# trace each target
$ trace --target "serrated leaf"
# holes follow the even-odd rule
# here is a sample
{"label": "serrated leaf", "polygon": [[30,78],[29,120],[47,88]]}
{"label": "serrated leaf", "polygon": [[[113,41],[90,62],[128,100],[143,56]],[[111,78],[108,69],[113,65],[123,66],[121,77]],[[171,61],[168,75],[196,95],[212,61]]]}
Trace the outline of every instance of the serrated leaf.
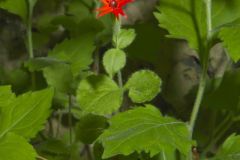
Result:
{"label": "serrated leaf", "polygon": [[92,75],[81,81],[78,88],[77,93],[77,100],[80,106],[80,107],[84,112],[91,113],[99,115],[111,114],[119,109],[122,103],[122,92],[123,92],[114,81],[106,76],[102,75],[97,76],[93,75]]}
{"label": "serrated leaf", "polygon": [[140,153],[144,151],[148,153],[152,156],[156,155],[162,151],[171,151],[174,149],[178,149],[182,153],[186,155],[188,154],[191,148],[191,143],[192,143],[189,139],[189,134],[187,126],[185,123],[178,121],[170,117],[163,117],[157,108],[148,106],[147,108],[141,107],[121,113],[117,114],[116,116],[112,117],[110,121],[110,125],[109,129],[105,130],[103,134],[99,137],[99,141],[103,144],[104,148],[103,158],[107,158],[119,154],[128,155],[136,151]]}
{"label": "serrated leaf", "polygon": [[[181,0],[177,1],[171,0],[161,0],[159,8],[160,13],[155,13],[156,18],[158,19],[161,27],[168,30],[170,34],[169,37],[180,39],[184,39],[188,41],[191,47],[199,51],[200,48],[204,46],[203,41],[206,41],[206,36],[207,32],[206,21],[205,8],[204,1]],[[230,2],[227,0],[213,0],[212,17],[213,27],[213,31],[218,30],[223,27],[218,37],[223,41],[226,48],[227,48],[232,59],[235,61],[239,60],[240,57],[238,52],[239,50],[239,42],[240,32],[239,26],[225,28],[227,23],[231,23],[236,20],[240,18],[239,10],[240,8],[240,4],[238,0],[234,0]],[[201,55],[200,54],[201,58],[205,55]]]}
{"label": "serrated leaf", "polygon": [[116,47],[116,48],[123,49],[129,46],[134,40],[136,36],[135,30],[133,29],[121,29],[118,33],[113,36],[113,42]]}
{"label": "serrated leaf", "polygon": [[129,79],[126,84],[125,88],[129,89],[129,96],[133,102],[137,103],[141,103],[145,102],[150,101],[155,97],[157,96],[161,89],[161,80],[158,76],[158,75],[153,72],[149,70],[142,70],[134,73]]}
{"label": "serrated leaf", "polygon": [[10,103],[5,107],[2,108],[0,116],[0,138],[4,136],[6,134],[10,132],[13,132],[24,137],[28,139],[34,137],[38,131],[42,129],[43,125],[50,113],[51,102],[52,100],[53,94],[53,90],[51,89],[45,89],[45,90],[33,92],[29,92],[21,95],[16,98]]}
{"label": "serrated leaf", "polygon": [[62,64],[58,63],[59,64],[52,65],[43,69],[43,74],[48,84],[48,85],[52,86],[58,90],[59,91],[65,93],[70,93],[71,91],[73,80],[73,74],[72,74],[70,65],[66,64]]}
{"label": "serrated leaf", "polygon": [[92,34],[84,34],[79,38],[67,40],[66,40],[56,46],[49,54],[50,57],[53,57],[67,62],[71,64],[71,69],[74,76],[78,75],[81,70],[88,69],[88,67],[92,62],[92,55],[95,48],[94,44],[94,35]]}
{"label": "serrated leaf", "polygon": [[204,1],[202,0],[160,0],[159,6],[158,9],[161,13],[155,13],[155,15],[159,22],[161,27],[169,31],[169,37],[174,38],[187,40],[191,48],[195,48],[198,52],[201,47],[202,47],[200,43],[201,43],[202,40],[206,39],[207,28],[206,23],[206,16],[205,12]]}
{"label": "serrated leaf", "polygon": [[9,133],[4,136],[0,138],[0,159],[3,160],[35,160],[37,155],[37,154],[32,146],[22,137],[18,135],[11,133]]}
{"label": "serrated leaf", "polygon": [[76,126],[76,135],[77,139],[84,143],[85,144],[90,144],[94,142],[107,126],[107,120],[105,117],[101,116],[94,115],[90,114],[88,114],[80,119]]}
{"label": "serrated leaf", "polygon": [[240,136],[238,135],[234,135],[234,134],[227,138],[227,139],[223,144],[222,146],[216,155],[216,157],[212,159],[215,160],[239,160],[240,158],[240,146],[239,148],[240,142]]}
{"label": "serrated leaf", "polygon": [[6,1],[1,1],[0,4],[0,8],[2,8],[8,10],[10,12],[19,16],[25,21],[26,21],[27,15],[27,5],[26,0],[4,0]]}
{"label": "serrated leaf", "polygon": [[103,64],[105,69],[110,76],[111,78],[126,65],[126,55],[122,50],[116,49],[111,49],[107,51],[104,55],[103,60]]}

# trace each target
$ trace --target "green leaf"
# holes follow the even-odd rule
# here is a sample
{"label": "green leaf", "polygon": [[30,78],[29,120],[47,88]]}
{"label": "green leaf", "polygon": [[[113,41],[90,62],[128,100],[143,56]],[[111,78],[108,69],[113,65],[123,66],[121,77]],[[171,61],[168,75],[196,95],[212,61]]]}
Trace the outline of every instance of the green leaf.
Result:
{"label": "green leaf", "polygon": [[70,65],[66,64],[61,64],[60,63],[44,68],[43,71],[44,76],[46,79],[47,83],[55,88],[59,91],[65,93],[70,93],[71,91],[73,80],[73,74],[72,74]]}
{"label": "green leaf", "polygon": [[113,42],[116,47],[116,48],[123,49],[129,46],[134,40],[136,36],[135,30],[133,29],[121,29],[118,33],[113,36]]}
{"label": "green leaf", "polygon": [[89,114],[81,118],[77,124],[76,131],[76,135],[77,139],[84,143],[85,144],[90,144],[94,142],[103,131],[108,125],[107,123],[107,119],[105,117]]}
{"label": "green leaf", "polygon": [[[181,0],[177,1],[173,0],[161,0],[159,8],[160,13],[155,13],[156,18],[158,19],[161,27],[168,30],[171,38],[184,39],[188,41],[191,48],[195,49],[199,52],[201,48],[203,48],[205,44],[202,42],[206,41],[207,28],[206,23],[205,6],[203,0],[196,1],[188,0]],[[230,4],[228,0],[213,0],[213,14],[212,18],[213,24],[213,31],[224,25],[232,22],[240,18],[239,10],[240,8],[240,4],[238,0],[232,0]],[[239,44],[240,34],[240,29],[235,26],[237,28],[225,28],[220,31],[219,38],[223,41],[225,46],[228,50],[230,55],[234,61],[238,61],[240,57],[238,52],[240,47],[236,44]],[[201,60],[204,55],[200,55]]]}
{"label": "green leaf", "polygon": [[3,107],[9,106],[8,105],[11,101],[15,99],[15,95],[16,94],[12,93],[11,88],[11,86],[0,86],[0,108]]}
{"label": "green leaf", "polygon": [[212,9],[213,7],[212,20],[213,26],[214,28],[219,27],[232,22],[240,18],[240,11],[239,13],[240,8],[240,4],[239,0],[231,0],[231,2],[228,1],[230,0],[213,0]]}
{"label": "green leaf", "polygon": [[129,96],[133,102],[137,103],[141,103],[145,102],[150,101],[155,97],[157,96],[161,89],[161,80],[158,76],[158,75],[153,72],[149,70],[140,70],[142,71],[135,72],[130,78],[126,84],[125,88],[129,89]]}
{"label": "green leaf", "polygon": [[70,151],[67,145],[62,142],[62,141],[55,139],[48,139],[46,140],[39,145],[38,144],[37,150],[41,152],[49,153],[57,155],[67,155],[71,152]]}
{"label": "green leaf", "polygon": [[178,149],[182,153],[186,155],[188,154],[191,148],[191,143],[192,143],[189,139],[189,134],[187,126],[185,123],[178,121],[170,117],[166,117],[162,116],[158,109],[151,106],[147,106],[146,108],[142,107],[137,108],[118,114],[110,119],[110,128],[105,131],[99,138],[100,142],[103,144],[104,148],[103,158],[107,158],[119,154],[128,155],[136,151],[140,154],[143,150],[153,156],[163,151],[171,151],[174,149]]}
{"label": "green leaf", "polygon": [[19,16],[25,21],[26,21],[27,15],[27,5],[26,0],[4,0],[6,1],[1,1],[0,4],[0,8],[2,8],[8,10],[10,12]]}
{"label": "green leaf", "polygon": [[240,146],[239,148],[240,142],[240,136],[238,135],[234,135],[234,134],[227,138],[227,139],[222,146],[216,155],[216,157],[212,160],[239,160],[240,158]]}
{"label": "green leaf", "polygon": [[236,62],[240,59],[240,45],[239,47],[240,39],[240,26],[235,26],[237,27],[230,27],[224,28],[220,31],[219,36],[219,37],[223,42],[224,47],[227,48],[228,52],[228,53],[232,59],[233,60]]}
{"label": "green leaf", "polygon": [[0,138],[4,136],[6,134],[10,132],[13,132],[24,137],[28,139],[34,137],[39,130],[43,129],[43,125],[50,113],[50,112],[51,103],[53,95],[53,90],[51,89],[45,89],[45,90],[33,92],[29,92],[21,95],[16,98],[10,103],[5,107],[2,108],[0,116]]}
{"label": "green leaf", "polygon": [[206,16],[205,12],[204,1],[202,0],[160,0],[160,1],[158,9],[161,13],[155,13],[155,16],[158,20],[160,24],[160,28],[161,27],[167,30],[168,30],[170,38],[174,38],[187,40],[191,48],[195,48],[198,52],[201,47],[201,41],[205,39],[206,39],[207,28],[206,23]]}
{"label": "green leaf", "polygon": [[116,49],[111,49],[107,51],[104,55],[103,60],[103,64],[105,69],[112,79],[113,76],[114,77],[115,74],[123,68],[126,64],[126,55],[122,50]]}
{"label": "green leaf", "polygon": [[4,136],[0,138],[0,159],[3,160],[35,160],[37,155],[37,154],[34,149],[25,139],[18,135],[11,133],[9,133]]}
{"label": "green leaf", "polygon": [[71,69],[74,76],[78,75],[81,70],[88,69],[88,67],[92,62],[92,54],[95,48],[94,44],[93,46],[94,39],[94,35],[92,34],[85,34],[78,38],[74,39],[66,40],[56,46],[49,54],[50,57],[53,57],[63,61],[65,61],[71,64]]}
{"label": "green leaf", "polygon": [[81,81],[78,88],[77,93],[77,100],[82,110],[88,113],[91,113],[99,115],[111,114],[119,109],[122,103],[122,96],[123,92],[114,81],[106,76],[102,75],[97,76],[93,75],[92,75]]}

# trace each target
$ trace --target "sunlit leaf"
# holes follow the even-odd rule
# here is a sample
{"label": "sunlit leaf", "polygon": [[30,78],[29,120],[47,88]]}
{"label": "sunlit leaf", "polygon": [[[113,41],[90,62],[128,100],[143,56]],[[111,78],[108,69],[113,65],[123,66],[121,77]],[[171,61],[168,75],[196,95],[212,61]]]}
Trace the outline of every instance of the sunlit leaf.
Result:
{"label": "sunlit leaf", "polygon": [[92,75],[81,81],[78,88],[77,93],[77,100],[79,104],[81,109],[86,112],[100,115],[111,114],[119,109],[122,103],[122,91],[115,82],[106,76],[102,75],[97,76],[93,75]]}
{"label": "sunlit leaf", "polygon": [[152,156],[156,155],[162,151],[171,151],[174,149],[178,149],[182,153],[186,155],[188,154],[191,148],[191,143],[192,143],[189,139],[189,135],[187,125],[170,117],[166,117],[162,116],[158,109],[152,106],[148,106],[145,108],[141,107],[118,114],[110,119],[110,128],[105,131],[99,138],[100,142],[102,142],[104,149],[103,158],[111,157],[119,154],[128,155],[136,151],[140,153],[144,151]]}
{"label": "sunlit leaf", "polygon": [[9,133],[4,136],[0,138],[0,159],[3,160],[36,160],[36,158],[37,154],[32,146],[22,137],[12,133]]}
{"label": "sunlit leaf", "polygon": [[111,77],[112,77],[126,65],[126,55],[122,50],[116,49],[111,49],[107,51],[104,55],[103,60],[103,64],[105,69],[110,76]]}
{"label": "sunlit leaf", "polygon": [[131,76],[127,82],[126,86],[125,86],[128,90],[129,88],[129,96],[133,102],[140,103],[150,101],[155,97],[157,96],[161,89],[161,80],[158,76],[158,75],[153,72],[149,70],[140,70],[142,71],[138,71]]}
{"label": "sunlit leaf", "polygon": [[53,94],[53,90],[51,89],[45,89],[45,90],[33,92],[29,92],[21,95],[11,101],[7,106],[2,108],[0,115],[0,138],[4,136],[6,134],[10,132],[13,132],[24,137],[28,139],[33,138],[36,134],[36,133],[42,129],[43,129],[43,125],[50,113],[51,102],[52,100]]}

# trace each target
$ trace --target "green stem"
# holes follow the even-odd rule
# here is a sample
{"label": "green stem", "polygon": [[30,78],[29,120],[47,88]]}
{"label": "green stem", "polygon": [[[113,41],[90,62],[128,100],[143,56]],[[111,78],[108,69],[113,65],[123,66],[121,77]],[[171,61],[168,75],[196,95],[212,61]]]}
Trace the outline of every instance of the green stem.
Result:
{"label": "green stem", "polygon": [[190,135],[191,133],[190,138],[192,139],[193,132],[195,125],[198,114],[201,104],[201,103],[203,96],[206,84],[206,73],[204,72],[202,72],[201,76],[198,90],[196,98],[193,109],[191,116],[190,123]]}
{"label": "green stem", "polygon": [[29,16],[27,28],[27,36],[28,48],[29,58],[32,58],[30,59],[34,58],[33,47],[32,32],[32,25],[31,16]]}
{"label": "green stem", "polygon": [[[32,59],[34,58],[33,44],[32,29],[32,11],[33,13],[31,6],[30,8],[30,4],[28,1],[29,5],[28,3],[28,9],[27,24],[27,43],[29,58]],[[33,71],[31,74],[32,89],[34,90],[36,87],[36,79],[35,74]]]}
{"label": "green stem", "polygon": [[[197,94],[193,109],[190,120],[190,128],[191,140],[192,138],[193,132],[195,125],[198,114],[201,104],[201,103],[203,96],[206,84],[207,70],[207,66],[208,68],[207,62],[203,62],[203,70],[201,74],[198,91]],[[205,0],[206,4],[207,22],[207,32],[208,30],[207,37],[207,46],[204,54],[207,54],[208,56],[210,49],[210,45],[212,27],[211,12],[211,0]],[[205,60],[208,61],[208,60],[209,59]]]}
{"label": "green stem", "polygon": [[[203,59],[202,66],[202,71],[200,79],[199,86],[194,104],[193,109],[190,120],[189,128],[190,132],[190,139],[194,138],[193,137],[194,128],[196,123],[196,121],[200,108],[204,93],[206,85],[207,72],[208,66],[208,56],[210,51],[212,35],[212,11],[211,13],[212,7],[212,1],[210,0],[205,0],[206,9],[207,21],[207,33],[206,46],[201,46],[205,48],[202,54],[206,55],[206,56],[207,57]],[[192,154],[190,151],[190,155],[189,159],[192,160]]]}
{"label": "green stem", "polygon": [[69,100],[68,113],[68,118],[69,132],[69,143],[71,146],[72,142],[72,115],[71,111],[72,107],[72,96],[70,95],[67,97],[69,98],[68,102]]}
{"label": "green stem", "polygon": [[205,0],[206,6],[207,21],[207,32],[208,30],[207,34],[208,32],[208,38],[207,36],[208,40],[211,39],[212,35],[212,0]]}
{"label": "green stem", "polygon": [[[113,29],[113,33],[114,35],[118,35],[118,34],[121,30],[121,17],[119,17],[119,21],[117,18],[115,21],[114,28]],[[118,84],[121,89],[123,86],[122,74],[120,70],[117,75],[118,77]],[[116,46],[114,47],[118,48],[117,44],[119,43],[117,43],[118,39],[118,36],[116,36]]]}
{"label": "green stem", "polygon": [[120,88],[123,88],[123,85],[122,74],[120,70],[118,73],[118,84]]}

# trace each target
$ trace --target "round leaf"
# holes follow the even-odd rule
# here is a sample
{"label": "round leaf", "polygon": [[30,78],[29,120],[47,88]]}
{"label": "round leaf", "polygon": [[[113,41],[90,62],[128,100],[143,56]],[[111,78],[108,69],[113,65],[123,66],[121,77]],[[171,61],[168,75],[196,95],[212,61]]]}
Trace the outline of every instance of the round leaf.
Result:
{"label": "round leaf", "polygon": [[145,102],[150,101],[160,92],[161,84],[161,80],[158,76],[158,75],[153,72],[149,70],[141,70],[143,71],[139,71],[133,74],[126,84],[126,88],[129,89],[129,96],[133,102],[137,103],[141,103]]}
{"label": "round leaf", "polygon": [[103,64],[105,69],[110,76],[111,77],[115,76],[113,75],[115,74],[125,66],[126,62],[126,55],[122,50],[116,49],[112,49],[108,50],[105,54],[103,58]]}

